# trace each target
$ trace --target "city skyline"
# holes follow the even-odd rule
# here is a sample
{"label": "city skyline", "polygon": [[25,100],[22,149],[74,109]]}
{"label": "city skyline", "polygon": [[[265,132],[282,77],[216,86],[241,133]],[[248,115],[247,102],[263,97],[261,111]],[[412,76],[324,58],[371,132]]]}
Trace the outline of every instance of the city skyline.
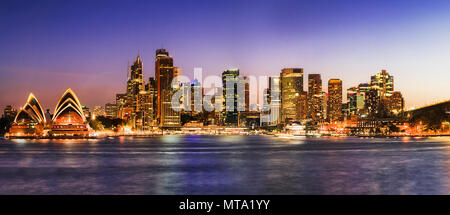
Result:
{"label": "city skyline", "polygon": [[[111,3],[110,7],[98,11],[98,15],[88,15],[88,10],[95,8],[99,1],[87,6],[85,2],[68,4],[49,1],[45,3],[23,2],[5,2],[2,11],[1,28],[6,30],[0,36],[0,42],[3,48],[0,58],[0,109],[10,104],[19,109],[23,103],[22,98],[33,92],[39,97],[45,109],[55,107],[53,103],[66,88],[71,87],[76,91],[84,104],[89,107],[113,102],[115,98],[110,92],[123,92],[128,60],[132,62],[138,51],[145,65],[143,69],[144,80],[154,76],[152,64],[154,50],[163,47],[168,49],[185,76],[192,77],[193,67],[203,67],[206,75],[219,75],[222,71],[232,68],[239,68],[242,75],[278,75],[283,68],[304,68],[304,74],[321,74],[323,83],[327,83],[330,78],[343,80],[343,100],[346,101],[346,89],[368,82],[370,76],[384,69],[396,77],[396,89],[402,92],[406,102],[406,108],[425,105],[438,100],[448,99],[450,90],[448,84],[450,66],[446,57],[450,56],[449,30],[445,28],[448,14],[442,13],[450,7],[447,1],[409,2],[330,2],[287,2],[282,6],[273,1],[251,2],[236,5],[234,1],[230,2],[190,4],[186,2],[172,2],[167,5],[174,9],[173,15],[164,19],[157,19],[163,13],[157,9],[166,7],[158,3],[152,5],[153,9],[145,2],[121,3]],[[133,14],[133,3],[143,6]],[[37,9],[36,4],[46,4],[46,9]],[[383,17],[377,14],[377,10],[384,10]],[[323,84],[324,91],[328,88]],[[21,4],[30,6],[24,8]]]}
{"label": "city skyline", "polygon": [[[280,70],[281,74],[284,70],[291,69],[298,69],[302,70],[302,74],[307,78],[302,79],[302,84],[301,88],[306,94],[311,90],[308,87],[308,76],[318,76],[320,80],[319,85],[320,88],[319,91],[329,93],[329,89],[327,85],[328,82],[334,80],[341,80],[341,85],[345,86],[345,81],[337,77],[326,80],[322,80],[321,78],[324,74],[317,73],[313,74],[305,72],[303,68],[282,68]],[[352,86],[348,88],[342,88],[342,102],[345,103],[349,102],[347,94],[349,89],[353,88],[358,85],[371,84],[371,78],[367,78],[366,80],[359,83],[351,84],[346,84]],[[105,108],[105,104],[109,104],[114,102],[117,98],[113,98],[105,103],[94,103],[90,105],[83,105],[89,108],[92,108],[100,106]],[[152,79],[154,81],[155,76],[154,72],[153,74],[144,75],[144,70],[141,64],[141,70],[140,78],[146,81],[147,84],[148,79]],[[448,98],[443,98],[442,100],[438,100],[427,103],[420,106],[404,107],[405,110],[408,110],[412,108],[417,108],[424,107],[431,104],[437,103],[448,100]],[[1,110],[4,110],[7,106],[11,106],[14,108],[19,109],[23,106],[19,105],[16,106],[12,104],[0,104]],[[130,68],[123,72],[128,76],[134,76],[131,72]],[[103,97],[111,97],[111,93],[116,93],[114,92],[107,91],[107,94],[103,95]],[[264,75],[270,77],[280,77],[280,73],[273,75]],[[138,61],[142,64],[144,60],[141,60],[140,54],[137,54]],[[257,94],[263,94],[264,89],[257,89]],[[209,74],[212,76],[216,76],[220,78],[221,72],[217,74]],[[127,91],[127,87],[122,86],[123,90],[118,92]],[[263,103],[261,100],[258,104],[262,108]],[[50,107],[44,106],[44,109],[50,109],[51,112],[52,110]],[[126,64],[129,68],[132,60]],[[123,81],[123,83],[117,83],[120,84],[127,84],[127,81]],[[187,77],[195,81],[194,77]],[[374,73],[368,76],[373,78]],[[26,92],[27,95],[34,92]],[[133,78],[128,77],[126,78],[132,80]],[[229,68],[224,70],[234,70]],[[385,69],[382,69],[381,72],[386,71]],[[256,96],[254,91],[252,96]],[[256,104],[257,103],[251,103],[247,105]],[[396,84],[398,83],[398,79],[396,79]],[[405,103],[407,102],[407,98],[405,98]],[[144,87],[144,83],[142,83],[142,87]],[[381,71],[376,71],[377,74]],[[257,98],[252,101],[258,100]],[[172,67],[178,69],[178,67]],[[239,70],[241,69],[236,68],[235,69]],[[259,86],[262,83],[258,83]],[[72,88],[76,89],[76,87],[72,87]],[[83,104],[87,104],[84,101]],[[136,93],[140,92],[138,90]],[[133,65],[130,66],[133,68]]]}

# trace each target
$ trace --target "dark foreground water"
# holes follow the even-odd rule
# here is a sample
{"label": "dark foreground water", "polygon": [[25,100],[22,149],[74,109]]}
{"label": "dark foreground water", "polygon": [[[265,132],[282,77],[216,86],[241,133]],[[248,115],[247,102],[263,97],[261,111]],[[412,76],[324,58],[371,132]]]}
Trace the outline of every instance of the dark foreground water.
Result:
{"label": "dark foreground water", "polygon": [[305,138],[285,139],[263,136],[162,136],[151,138],[120,138],[97,140],[0,140],[0,194],[450,194],[450,138],[426,138],[418,139],[410,138],[388,139],[334,138]]}

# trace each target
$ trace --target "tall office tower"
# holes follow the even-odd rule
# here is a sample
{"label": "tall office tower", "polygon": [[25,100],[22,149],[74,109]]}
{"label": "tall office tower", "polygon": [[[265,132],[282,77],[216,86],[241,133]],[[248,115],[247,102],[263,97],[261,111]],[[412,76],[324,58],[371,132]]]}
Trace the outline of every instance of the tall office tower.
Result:
{"label": "tall office tower", "polygon": [[330,79],[328,83],[328,90],[327,119],[331,122],[337,121],[341,121],[342,119],[342,81],[338,79]]}
{"label": "tall office tower", "polygon": [[7,105],[4,110],[3,117],[11,119],[14,119],[17,114],[17,110],[10,105]]}
{"label": "tall office tower", "polygon": [[164,89],[163,100],[163,104],[162,123],[162,127],[180,127],[181,125],[181,109],[178,109],[176,111],[172,105],[172,99],[173,95],[176,91],[181,90],[182,84],[181,82],[173,82],[173,81],[176,77],[181,75],[181,69],[177,67],[173,67],[172,73],[169,74],[167,80],[167,87],[163,87]]}
{"label": "tall office tower", "polygon": [[172,82],[175,76],[180,75],[181,71],[179,68],[174,68],[173,63],[173,58],[169,56],[169,52],[164,49],[156,49],[155,67],[155,71],[156,89],[157,93],[156,98],[157,107],[156,111],[157,111],[156,117],[158,125],[161,127],[176,127],[180,126],[180,113],[172,109],[171,100],[173,94],[175,90],[172,87]]}
{"label": "tall office tower", "polygon": [[378,91],[378,95],[382,100],[383,98],[391,96],[394,90],[394,77],[390,75],[385,71],[387,70],[382,70],[381,72],[373,76],[371,76],[371,86]]}
{"label": "tall office tower", "polygon": [[238,97],[239,73],[239,69],[229,69],[231,70],[226,70],[222,73],[223,93],[223,111],[222,109],[223,117],[223,121],[225,125],[236,126],[238,125]]}
{"label": "tall office tower", "polygon": [[322,82],[320,74],[309,74],[308,77],[308,110],[309,114],[308,115],[314,119],[322,119],[323,117],[323,101],[322,86]]}
{"label": "tall office tower", "polygon": [[141,130],[149,130],[152,125],[153,127],[153,115],[154,117],[153,110],[153,106],[154,97],[153,99],[154,94],[150,91],[141,91],[138,95],[137,116],[138,114],[136,121],[136,127]]}
{"label": "tall office tower", "polygon": [[117,105],[115,104],[114,104],[109,103],[105,104],[105,111],[106,117],[112,119],[117,118],[118,113],[117,112]]}
{"label": "tall office tower", "polygon": [[140,91],[146,90],[145,89],[143,77],[143,64],[141,60],[139,55],[138,55],[135,62],[134,62],[129,71],[129,77],[127,83],[127,93],[126,91],[127,97],[127,106],[131,106],[134,110],[135,111],[137,111],[137,97]]}
{"label": "tall office tower", "polygon": [[281,85],[281,120],[283,123],[287,123],[296,121],[300,120],[297,113],[298,111],[297,107],[298,101],[300,95],[303,91],[303,68],[286,68],[281,71],[280,77]]}

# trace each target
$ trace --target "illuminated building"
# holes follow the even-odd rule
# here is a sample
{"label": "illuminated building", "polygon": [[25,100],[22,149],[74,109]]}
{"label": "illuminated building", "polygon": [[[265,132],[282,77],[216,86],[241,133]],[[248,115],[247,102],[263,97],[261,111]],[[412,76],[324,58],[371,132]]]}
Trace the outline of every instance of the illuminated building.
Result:
{"label": "illuminated building", "polygon": [[85,106],[81,106],[82,112],[85,118],[89,118],[91,117],[91,113],[89,108]]}
{"label": "illuminated building", "polygon": [[145,90],[145,84],[143,78],[143,63],[138,55],[135,61],[132,66],[128,68],[128,75],[126,95],[124,103],[122,107],[122,113],[125,108],[127,111],[127,118],[128,122],[134,129],[136,120],[136,115],[138,103],[138,96],[140,92]]}
{"label": "illuminated building", "polygon": [[182,84],[178,82],[179,83],[172,83],[175,77],[180,76],[181,74],[181,69],[176,67],[174,67],[172,71],[172,74],[169,75],[167,80],[168,82],[165,88],[165,90],[163,100],[163,104],[162,123],[162,127],[170,128],[179,127],[181,126],[181,110],[175,110],[172,106],[172,97],[175,92],[181,88]]}
{"label": "illuminated building", "polygon": [[119,118],[126,122],[126,125],[134,128],[135,126],[135,111],[133,107],[129,106],[124,106],[126,107],[121,108]]}
{"label": "illuminated building", "polygon": [[343,103],[342,106],[342,111],[343,117],[344,115],[346,120],[350,115],[349,108],[349,102],[345,103]]}
{"label": "illuminated building", "polygon": [[154,78],[152,77],[150,77],[148,82],[146,85],[145,90],[151,94],[153,98],[152,104],[154,105],[152,106],[153,112],[153,116],[152,116],[154,123],[153,121],[153,125],[157,125],[156,120],[157,112],[156,114],[157,106],[157,95],[156,82]]}
{"label": "illuminated building", "polygon": [[245,96],[245,102],[244,100],[245,107],[244,107],[246,112],[250,111],[249,110],[250,102],[250,91],[249,80],[247,76],[244,76],[244,79],[242,81],[244,82],[245,90],[244,88]]}
{"label": "illuminated building", "polygon": [[244,128],[253,129],[251,130],[257,129],[259,128],[261,124],[260,119],[261,115],[260,112],[256,111],[244,111],[246,112],[241,112],[239,115],[239,127]]}
{"label": "illuminated building", "polygon": [[373,88],[367,83],[362,83],[357,86],[359,87],[354,87],[347,89],[347,98],[348,104],[347,106],[348,110],[346,110],[348,116],[349,115],[362,115],[367,114],[367,110],[365,110],[366,106],[366,94]]}
{"label": "illuminated building", "polygon": [[45,114],[40,104],[33,94],[30,94],[26,103],[21,110],[17,113],[10,131],[10,137],[43,137],[47,136],[84,137],[89,137],[89,127],[81,105],[75,93],[70,89],[65,91],[57,104],[52,118],[48,110]]}
{"label": "illuminated building", "polygon": [[180,87],[178,86],[172,86],[172,80],[176,77],[180,75],[181,71],[180,69],[173,66],[173,58],[169,56],[169,52],[164,49],[156,49],[155,68],[155,74],[157,97],[156,101],[157,105],[157,121],[160,127],[180,127],[180,113],[172,109],[171,101],[173,93],[178,89],[173,89],[173,87]]}
{"label": "illuminated building", "polygon": [[121,116],[124,114],[122,114],[123,110],[123,107],[125,107],[126,101],[126,96],[127,98],[126,94],[116,94],[116,100],[115,100],[117,116],[115,117],[122,118]]}
{"label": "illuminated building", "polygon": [[185,111],[186,111],[192,116],[193,116],[197,115],[203,111],[203,98],[204,92],[200,82],[196,79],[190,82],[183,84],[184,95],[187,96],[186,100],[187,104],[182,103],[184,104],[182,105],[186,105]]}
{"label": "illuminated building", "polygon": [[337,121],[341,121],[342,119],[342,81],[338,79],[330,79],[328,83],[328,91],[327,112],[327,119],[331,122]]}
{"label": "illuminated building", "polygon": [[322,118],[319,119],[326,119],[326,117],[328,116],[327,112],[328,114],[328,93],[324,92],[322,92],[320,101],[322,102],[322,108],[321,115],[322,113]]}
{"label": "illuminated building", "polygon": [[380,99],[379,92],[377,89],[373,88],[366,92],[365,95],[365,106],[366,114],[372,116],[373,116],[378,113],[378,108],[380,104]]}
{"label": "illuminated building", "polygon": [[52,120],[51,126],[51,136],[78,136],[85,137],[89,136],[89,129],[87,121],[85,116],[83,112],[82,106],[74,92],[69,88],[61,97],[56,106]]}
{"label": "illuminated building", "polygon": [[282,106],[281,99],[281,81],[280,77],[269,77],[269,88],[268,93],[269,99],[267,100],[271,103],[269,105],[271,113],[273,110],[273,114],[270,115],[271,117],[270,121],[269,126],[276,126],[281,123],[281,104]]}
{"label": "illuminated building", "polygon": [[271,127],[276,126],[281,123],[281,98],[280,81],[280,77],[269,77],[269,88],[268,88],[264,90],[263,99],[264,97],[263,104],[261,114],[263,114],[267,117],[265,119],[269,121],[262,122],[262,126],[267,126]]}
{"label": "illuminated building", "polygon": [[388,74],[386,70],[382,70],[381,72],[373,76],[371,76],[371,86],[375,89],[376,89],[378,93],[378,97],[383,98],[391,96],[394,90],[394,77]]}
{"label": "illuminated building", "polygon": [[395,93],[394,91],[390,97],[387,97],[387,107],[389,111],[394,113],[396,114],[402,112],[404,109],[404,100],[402,95],[401,92],[396,91]]}
{"label": "illuminated building", "polygon": [[93,111],[93,117],[103,116],[107,115],[105,113],[105,110],[102,108],[104,107],[98,106],[94,106]]}
{"label": "illuminated building", "polygon": [[212,119],[208,120],[212,123],[208,123],[211,125],[223,125],[224,123],[224,116],[223,112],[224,110],[220,108],[223,108],[223,102],[224,98],[223,91],[223,87],[215,87],[214,90],[214,95],[212,98],[212,103],[214,106],[216,100],[219,101],[221,101],[221,107],[217,108],[215,108],[213,114]]}
{"label": "illuminated building", "polygon": [[14,121],[10,130],[10,136],[15,137],[40,136],[44,135],[44,128],[47,122],[43,109],[39,102],[31,92],[26,103],[18,112],[14,119]]}
{"label": "illuminated building", "polygon": [[297,121],[301,119],[298,118],[298,111],[297,106],[300,95],[303,91],[303,68],[286,68],[281,71],[280,77],[281,85],[280,84],[281,92],[281,122],[286,123]]}
{"label": "illuminated building", "polygon": [[17,110],[10,105],[7,105],[4,110],[3,117],[6,118],[14,119],[14,118],[17,114]]}
{"label": "illuminated building", "polygon": [[105,104],[105,114],[107,118],[109,118],[114,119],[112,118],[117,118],[118,113],[117,112],[117,105],[115,104],[114,104],[109,103]]}
{"label": "illuminated building", "polygon": [[149,91],[141,91],[138,95],[137,117],[136,122],[136,126],[138,129],[145,130],[149,130],[151,126],[155,125],[154,124],[153,102],[154,98],[153,99],[154,94],[153,94]]}
{"label": "illuminated building", "polygon": [[229,69],[231,70],[226,70],[222,73],[223,93],[223,117],[225,125],[234,126],[238,126],[238,93],[239,73],[239,69]]}
{"label": "illuminated building", "polygon": [[323,117],[323,96],[324,96],[322,92],[322,82],[320,74],[309,74],[308,77],[308,110],[309,116],[316,120],[318,119],[322,119]]}
{"label": "illuminated building", "polygon": [[[356,115],[357,113],[358,108],[357,107],[358,95],[359,93],[357,87],[353,87],[348,89],[347,90],[347,111],[348,115]],[[364,102],[364,97],[363,100]]]}
{"label": "illuminated building", "polygon": [[298,119],[306,119],[308,116],[308,93],[304,91],[300,93],[298,101],[297,108]]}
{"label": "illuminated building", "polygon": [[156,83],[157,99],[156,103],[157,105],[157,121],[160,126],[164,125],[163,124],[163,120],[164,116],[163,111],[164,110],[163,105],[164,98],[167,93],[169,84],[170,77],[173,72],[173,58],[169,56],[169,52],[164,49],[156,49],[155,68],[155,79]]}
{"label": "illuminated building", "polygon": [[126,94],[127,96],[127,100],[131,103],[127,105],[131,105],[136,111],[137,109],[137,97],[139,93],[145,89],[143,77],[143,63],[141,60],[139,55],[138,55],[135,62],[134,63],[129,70],[129,75],[127,83],[127,90]]}

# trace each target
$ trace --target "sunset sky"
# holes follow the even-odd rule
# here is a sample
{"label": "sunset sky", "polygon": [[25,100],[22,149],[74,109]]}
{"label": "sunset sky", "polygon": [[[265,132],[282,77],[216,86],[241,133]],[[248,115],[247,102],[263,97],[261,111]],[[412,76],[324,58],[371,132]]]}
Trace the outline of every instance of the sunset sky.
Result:
{"label": "sunset sky", "polygon": [[385,68],[395,79],[395,90],[403,93],[407,107],[420,106],[437,100],[450,99],[450,0],[387,0],[354,0],[239,1],[230,0],[224,1],[199,0],[173,1],[47,1],[1,0],[0,7],[0,110],[9,104],[19,107],[25,103],[28,93],[33,92],[45,108],[53,109],[62,93],[69,87],[75,91],[83,104],[92,107],[114,101],[115,94],[125,92],[127,63],[133,61],[139,51],[144,64],[144,74],[145,80],[154,75],[154,51],[159,48],[166,48],[174,58],[175,66],[181,67],[183,75],[192,76],[194,67],[202,67],[205,75],[220,75],[226,68],[239,68],[244,75],[278,75],[283,67],[304,67],[305,74],[316,73],[322,74],[324,90],[329,78],[342,78],[345,89],[370,80],[370,76]]}

